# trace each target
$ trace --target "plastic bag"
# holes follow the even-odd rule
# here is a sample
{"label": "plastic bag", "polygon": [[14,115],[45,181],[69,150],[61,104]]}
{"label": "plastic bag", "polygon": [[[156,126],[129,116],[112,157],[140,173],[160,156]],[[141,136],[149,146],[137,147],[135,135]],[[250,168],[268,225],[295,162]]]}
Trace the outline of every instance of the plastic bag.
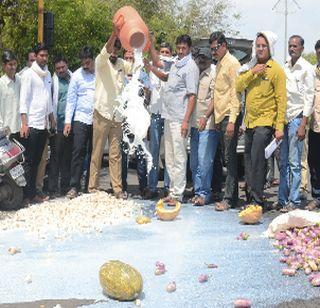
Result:
{"label": "plastic bag", "polygon": [[297,227],[301,227],[310,226],[320,223],[320,213],[312,212],[310,211],[297,209],[288,213],[281,215],[277,217],[270,223],[268,229],[262,234],[268,237],[273,237],[277,232],[284,231],[291,228]]}

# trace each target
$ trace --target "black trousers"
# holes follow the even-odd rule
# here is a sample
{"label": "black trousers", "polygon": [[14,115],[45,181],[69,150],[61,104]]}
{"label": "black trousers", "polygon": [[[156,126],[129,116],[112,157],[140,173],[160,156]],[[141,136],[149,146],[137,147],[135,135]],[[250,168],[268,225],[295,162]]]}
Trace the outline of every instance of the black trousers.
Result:
{"label": "black trousers", "polygon": [[271,127],[266,127],[262,126],[260,127],[256,127],[252,129],[246,129],[245,134],[245,172],[246,176],[247,190],[248,202],[263,205],[263,191],[265,182],[266,168],[265,149],[271,141],[272,136],[274,129]]}
{"label": "black trousers", "polygon": [[[92,148],[92,144],[93,132],[92,125],[88,125],[81,122],[75,121],[73,124],[73,145],[72,149],[71,172],[70,187],[79,190],[81,189],[81,177],[85,168],[87,169],[86,176],[86,180],[85,189],[87,190],[89,180],[90,170],[90,165]],[[87,167],[85,167],[85,162]]]}
{"label": "black trousers", "polygon": [[227,176],[225,180],[225,187],[224,198],[232,207],[236,207],[238,202],[238,161],[236,149],[237,149],[239,128],[242,120],[242,115],[240,114],[237,118],[235,123],[234,136],[230,138],[226,136],[226,129],[229,122],[229,116],[225,117],[223,121],[220,123],[221,137],[219,145],[217,150],[213,168],[214,168],[212,182],[212,192],[221,192],[223,184],[223,162],[225,162],[227,169]]}
{"label": "black trousers", "polygon": [[223,185],[225,181],[223,173],[223,166],[224,162],[223,155],[223,142],[222,138],[221,138],[215,155],[213,169],[213,173],[211,185],[212,192],[215,194],[221,194],[222,192]]}
{"label": "black trousers", "polygon": [[46,129],[42,130],[37,129],[33,128],[30,128],[28,137],[24,143],[26,149],[25,156],[25,163],[24,165],[27,184],[25,188],[25,197],[31,199],[36,195],[36,180],[38,168],[47,139],[48,135],[48,131]]}
{"label": "black trousers", "polygon": [[312,196],[314,199],[318,199],[320,202],[320,133],[313,132],[310,128],[309,133],[309,138],[308,140],[309,144],[308,159],[308,163],[310,171],[310,176],[312,191]]}
{"label": "black trousers", "polygon": [[48,184],[48,188],[50,193],[59,192],[59,176],[60,178],[60,191],[63,195],[68,191],[70,187],[69,187],[71,175],[71,165],[72,153],[73,139],[73,135],[71,134],[66,138],[61,131],[49,138],[50,150],[49,178]]}
{"label": "black trousers", "polygon": [[[143,193],[143,192],[147,186],[147,165],[145,157],[142,150],[141,146],[139,146],[136,150],[135,152],[137,165],[136,166],[138,178],[140,192]],[[127,149],[128,145],[124,142],[122,142],[121,147],[121,157],[122,161],[121,165],[122,165],[121,173],[122,181],[122,185],[123,191],[127,191],[127,186],[128,186],[127,182],[128,166],[128,158]]]}

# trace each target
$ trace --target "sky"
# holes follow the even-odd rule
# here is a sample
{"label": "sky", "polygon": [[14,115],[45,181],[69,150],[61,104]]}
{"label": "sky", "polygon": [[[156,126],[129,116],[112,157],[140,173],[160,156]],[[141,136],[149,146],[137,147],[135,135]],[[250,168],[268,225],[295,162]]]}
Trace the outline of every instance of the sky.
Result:
{"label": "sky", "polygon": [[[281,0],[278,7],[275,11],[271,10],[278,0],[233,0],[234,8],[235,11],[241,13],[241,18],[236,25],[236,29],[240,31],[240,37],[250,39],[254,39],[257,32],[264,30],[270,30],[274,32],[278,35],[278,41],[275,46],[275,59],[281,63],[284,62],[284,46],[285,35],[284,26],[285,22],[284,14],[279,12],[284,11],[284,4],[285,0]],[[313,52],[316,41],[320,39],[320,0],[296,0],[301,8],[302,9],[297,8],[292,0],[287,0],[289,13],[288,18],[288,37],[294,34],[301,35],[305,40],[305,53]]]}

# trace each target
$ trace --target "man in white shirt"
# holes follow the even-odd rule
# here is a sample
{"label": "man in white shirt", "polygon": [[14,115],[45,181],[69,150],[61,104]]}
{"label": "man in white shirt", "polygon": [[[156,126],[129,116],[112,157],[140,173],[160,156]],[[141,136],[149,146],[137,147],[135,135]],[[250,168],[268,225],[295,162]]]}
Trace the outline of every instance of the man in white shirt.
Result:
{"label": "man in white shirt", "polygon": [[304,41],[301,36],[295,35],[289,38],[288,47],[290,58],[286,63],[284,67],[286,77],[287,99],[287,104],[286,117],[287,123],[284,128],[284,136],[283,141],[280,147],[280,181],[278,201],[282,212],[287,212],[300,206],[301,202],[299,191],[301,183],[301,160],[303,148],[303,141],[305,137],[308,118],[312,113],[314,94],[314,69],[311,64],[301,57],[304,47]]}
{"label": "man in white shirt", "polygon": [[20,77],[16,74],[17,62],[16,57],[13,52],[9,50],[5,50],[2,55],[2,68],[5,74],[0,78],[0,128],[9,127],[10,131],[10,138],[20,139],[20,130],[21,126],[20,113],[20,88],[21,84]]}
{"label": "man in white shirt", "polygon": [[20,101],[21,127],[20,134],[21,138],[26,138],[26,157],[25,168],[27,184],[26,189],[26,198],[31,201],[36,202],[43,202],[42,196],[36,195],[36,179],[38,168],[47,138],[48,133],[48,129],[55,129],[55,121],[53,116],[51,87],[52,85],[51,75],[47,68],[48,56],[48,50],[45,45],[39,44],[35,50],[36,56],[36,60],[28,70],[26,70],[22,77],[21,84]]}
{"label": "man in white shirt", "polygon": [[26,61],[26,65],[18,74],[21,78],[23,74],[28,68],[30,68],[32,64],[36,59],[36,55],[34,50],[30,50],[27,54]]}
{"label": "man in white shirt", "polygon": [[307,210],[314,210],[320,207],[320,164],[319,160],[320,156],[320,40],[318,40],[315,45],[315,50],[317,58],[317,64],[315,68],[315,86],[314,109],[311,118],[310,128],[308,138],[309,151],[308,152],[308,162],[310,173],[311,191],[313,200],[310,201],[306,207]]}
{"label": "man in white shirt", "polygon": [[[151,119],[149,131],[149,146],[153,161],[151,169],[149,173],[149,184],[147,193],[145,195],[145,199],[152,199],[157,197],[158,195],[157,187],[158,183],[159,156],[160,152],[161,139],[164,132],[164,119],[161,115],[162,109],[162,103],[164,98],[163,92],[165,83],[152,72],[150,72],[151,98],[149,108],[151,115]],[[157,68],[165,74],[168,74],[174,59],[172,56],[172,47],[170,44],[163,42],[160,46],[159,53],[160,55],[159,60],[161,68]],[[165,167],[164,174],[164,195],[169,189],[169,177]],[[155,49],[153,43],[151,49],[151,53],[159,54]],[[149,62],[146,62],[148,68]]]}
{"label": "man in white shirt", "polygon": [[[86,157],[87,159],[88,166],[90,166],[92,147],[92,133],[93,107],[95,91],[95,72],[94,53],[92,47],[86,46],[81,49],[80,53],[81,67],[72,74],[68,90],[64,130],[64,134],[67,138],[71,132],[71,128],[72,126],[73,138],[73,145],[71,167],[71,173],[70,186],[71,188],[67,194],[67,197],[71,199],[77,197],[78,193],[81,188],[81,177],[83,173],[83,168]],[[89,179],[90,167],[88,167],[86,175],[86,180],[85,189],[87,190]]]}

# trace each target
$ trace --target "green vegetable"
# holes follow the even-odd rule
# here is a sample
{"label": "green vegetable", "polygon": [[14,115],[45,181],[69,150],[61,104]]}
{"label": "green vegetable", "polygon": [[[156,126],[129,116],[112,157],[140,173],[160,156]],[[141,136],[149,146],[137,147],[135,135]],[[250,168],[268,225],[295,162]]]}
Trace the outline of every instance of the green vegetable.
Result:
{"label": "green vegetable", "polygon": [[122,301],[129,301],[134,300],[138,298],[142,290],[143,286],[143,282],[141,274],[135,269],[129,265],[120,261],[116,260],[111,260],[101,266],[99,273],[100,283],[103,289],[108,296],[115,299]]}

